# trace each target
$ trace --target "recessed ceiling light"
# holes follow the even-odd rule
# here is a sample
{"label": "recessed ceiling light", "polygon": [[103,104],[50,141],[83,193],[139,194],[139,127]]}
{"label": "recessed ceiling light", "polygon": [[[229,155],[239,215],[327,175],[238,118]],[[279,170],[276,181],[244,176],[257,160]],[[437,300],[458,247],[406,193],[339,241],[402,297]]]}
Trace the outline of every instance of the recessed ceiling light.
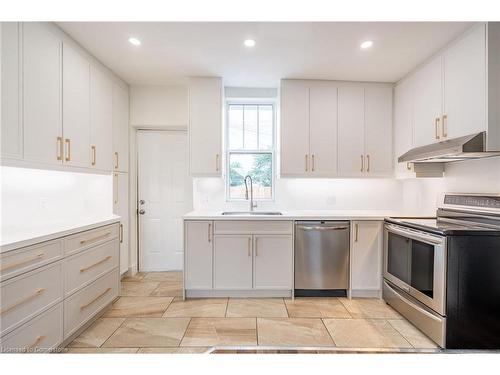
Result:
{"label": "recessed ceiling light", "polygon": [[254,47],[256,43],[254,39],[247,39],[244,41],[244,45],[247,47]]}
{"label": "recessed ceiling light", "polygon": [[373,41],[369,40],[362,42],[360,46],[361,49],[367,49],[373,46]]}
{"label": "recessed ceiling light", "polygon": [[133,37],[130,37],[128,40],[132,45],[137,46],[141,45],[141,41],[137,38]]}

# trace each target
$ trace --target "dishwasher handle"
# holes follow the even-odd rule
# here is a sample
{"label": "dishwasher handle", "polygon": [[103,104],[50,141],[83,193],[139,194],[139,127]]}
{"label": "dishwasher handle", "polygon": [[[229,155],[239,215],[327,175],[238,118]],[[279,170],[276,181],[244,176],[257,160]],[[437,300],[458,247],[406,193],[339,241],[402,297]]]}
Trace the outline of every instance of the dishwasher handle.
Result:
{"label": "dishwasher handle", "polygon": [[308,230],[306,231],[313,230],[327,231],[332,230],[345,230],[350,228],[347,226],[297,226],[297,229],[304,230]]}

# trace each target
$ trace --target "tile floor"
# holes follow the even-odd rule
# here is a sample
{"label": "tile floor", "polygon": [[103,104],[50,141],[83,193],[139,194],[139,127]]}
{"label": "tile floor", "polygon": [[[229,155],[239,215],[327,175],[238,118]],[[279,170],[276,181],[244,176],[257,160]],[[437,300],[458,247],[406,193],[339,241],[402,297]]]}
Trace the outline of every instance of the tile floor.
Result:
{"label": "tile floor", "polygon": [[122,280],[121,296],[105,314],[71,343],[66,350],[70,353],[202,353],[210,351],[212,346],[225,347],[218,351],[239,352],[250,349],[254,352],[263,352],[266,347],[272,351],[291,352],[299,347],[360,351],[384,351],[391,350],[412,351],[424,349],[437,350],[436,345],[383,301],[376,299],[317,298],[298,298],[294,300],[284,298],[250,299],[227,298],[182,300],[182,274],[178,272],[159,272],[155,273],[140,273]]}

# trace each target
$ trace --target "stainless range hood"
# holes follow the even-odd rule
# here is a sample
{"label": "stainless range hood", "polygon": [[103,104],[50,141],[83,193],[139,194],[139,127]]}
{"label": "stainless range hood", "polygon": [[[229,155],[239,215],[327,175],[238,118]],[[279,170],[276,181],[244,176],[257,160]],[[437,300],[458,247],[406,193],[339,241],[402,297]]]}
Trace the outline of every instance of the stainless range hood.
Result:
{"label": "stainless range hood", "polygon": [[466,136],[452,139],[412,149],[399,157],[397,162],[426,163],[442,163],[500,156],[500,151],[486,151],[486,132],[481,132]]}

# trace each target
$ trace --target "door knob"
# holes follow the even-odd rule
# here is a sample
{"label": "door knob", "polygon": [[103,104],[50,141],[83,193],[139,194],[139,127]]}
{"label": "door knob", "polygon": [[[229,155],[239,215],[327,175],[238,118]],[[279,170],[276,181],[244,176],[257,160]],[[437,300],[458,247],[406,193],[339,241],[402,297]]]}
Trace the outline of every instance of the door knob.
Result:
{"label": "door knob", "polygon": [[145,214],[145,210],[144,209],[140,209],[139,212],[140,215],[144,215]]}
{"label": "door knob", "polygon": [[145,204],[145,200],[142,200],[142,198],[139,202],[140,205],[144,205]]}

